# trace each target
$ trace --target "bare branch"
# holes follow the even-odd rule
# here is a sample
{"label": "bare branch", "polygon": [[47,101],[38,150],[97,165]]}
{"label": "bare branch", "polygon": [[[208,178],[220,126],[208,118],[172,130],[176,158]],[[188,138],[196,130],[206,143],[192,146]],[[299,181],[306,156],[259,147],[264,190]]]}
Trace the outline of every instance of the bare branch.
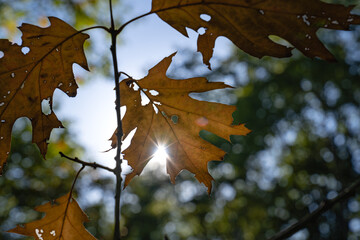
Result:
{"label": "bare branch", "polygon": [[313,223],[314,219],[315,220],[321,215],[325,212],[329,210],[336,204],[340,202],[349,198],[355,194],[358,187],[360,187],[360,178],[353,183],[353,184],[346,188],[341,191],[335,198],[331,199],[326,199],[320,203],[319,207],[312,212],[305,216],[297,222],[294,224],[290,226],[279,232],[269,239],[267,240],[278,240],[285,239],[291,236],[300,230],[306,227],[309,223]]}
{"label": "bare branch", "polygon": [[83,161],[77,158],[78,157],[73,158],[66,156],[64,153],[60,152],[59,153],[61,156],[62,157],[75,162],[82,164],[82,165],[91,167],[95,169],[97,168],[101,168],[110,172],[115,172],[115,170],[102,165],[98,164],[95,162],[91,163]]}
{"label": "bare branch", "polygon": [[118,68],[117,51],[117,47],[116,43],[118,32],[116,31],[113,17],[112,0],[109,0],[110,9],[111,25],[110,31],[111,37],[111,45],[110,50],[112,55],[114,72],[114,78],[116,98],[115,105],[117,120],[117,130],[116,134],[117,140],[117,147],[115,159],[116,163],[116,166],[114,170],[114,173],[116,177],[115,196],[115,204],[114,215],[115,219],[114,234],[114,240],[120,240],[121,238],[120,226],[121,206],[120,204],[122,179],[121,175],[122,171],[121,165],[122,161],[121,154],[121,141],[123,134],[121,115],[120,90],[119,86],[120,74]]}

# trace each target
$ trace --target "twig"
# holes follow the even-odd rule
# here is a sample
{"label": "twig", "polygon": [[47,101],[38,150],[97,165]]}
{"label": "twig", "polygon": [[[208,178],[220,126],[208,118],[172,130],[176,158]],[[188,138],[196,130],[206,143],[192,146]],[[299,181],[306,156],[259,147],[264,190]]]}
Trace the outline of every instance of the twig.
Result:
{"label": "twig", "polygon": [[117,47],[116,42],[118,33],[115,28],[112,5],[112,0],[109,0],[111,23],[110,33],[112,42],[110,50],[112,55],[114,71],[114,79],[116,95],[116,105],[117,127],[117,131],[116,135],[117,139],[117,152],[115,157],[116,165],[114,173],[116,177],[115,201],[114,218],[115,216],[114,236],[114,240],[118,240],[121,239],[120,225],[121,209],[120,201],[121,197],[121,191],[122,179],[121,174],[122,170],[121,165],[122,161],[121,156],[121,142],[123,134],[121,115],[120,90],[119,86],[120,74],[118,69],[117,52]]}
{"label": "twig", "polygon": [[115,170],[105,166],[98,164],[95,162],[91,163],[83,161],[77,158],[78,157],[72,158],[70,157],[65,155],[64,153],[60,152],[59,153],[61,156],[62,157],[75,162],[82,164],[82,165],[91,167],[95,169],[98,168],[100,168],[114,173]]}
{"label": "twig", "polygon": [[132,79],[132,77],[126,73],[121,71],[120,73],[119,71],[119,78],[121,75],[122,74],[126,76],[131,79]]}
{"label": "twig", "polygon": [[300,230],[304,228],[310,223],[311,223],[322,214],[330,209],[336,204],[342,201],[347,199],[353,195],[355,194],[357,188],[360,187],[360,178],[353,183],[353,184],[346,188],[341,191],[338,195],[338,196],[332,199],[327,199],[321,202],[318,208],[304,217],[294,224],[290,226],[279,232],[269,239],[267,240],[278,240],[285,239],[291,236]]}

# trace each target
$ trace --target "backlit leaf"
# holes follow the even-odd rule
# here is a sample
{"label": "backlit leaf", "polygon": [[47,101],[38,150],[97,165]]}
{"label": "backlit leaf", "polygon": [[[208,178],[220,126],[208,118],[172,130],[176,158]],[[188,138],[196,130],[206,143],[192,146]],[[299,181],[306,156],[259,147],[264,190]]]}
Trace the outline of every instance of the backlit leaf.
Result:
{"label": "backlit leaf", "polygon": [[[12,43],[5,39],[0,39],[0,50],[3,56],[0,59],[0,175],[10,151],[11,133],[14,122],[21,117],[26,117],[31,120],[33,128],[33,142],[37,144],[44,158],[47,150],[47,141],[53,128],[58,128],[63,126],[52,110],[52,97],[56,88],[59,88],[69,96],[74,97],[78,87],[75,81],[72,69],[72,65],[76,63],[88,70],[86,58],[83,49],[83,43],[90,36],[80,33],[64,22],[54,17],[50,17],[50,26],[46,28],[42,28],[32,25],[24,24],[19,28],[23,34],[21,47]],[[49,112],[43,113],[42,109],[42,105],[48,106]]]}
{"label": "backlit leaf", "polygon": [[157,13],[159,17],[187,37],[186,27],[197,31],[202,28],[206,31],[198,37],[198,51],[202,53],[204,63],[210,67],[210,63],[216,39],[221,36],[226,37],[242,50],[256,57],[262,57],[266,55],[277,57],[287,57],[291,55],[291,48],[276,43],[271,40],[269,36],[274,35],[285,39],[305,55],[312,58],[317,57],[327,60],[334,60],[333,56],[324,46],[316,35],[318,28],[324,28],[342,30],[347,30],[351,24],[360,24],[360,16],[350,14],[353,6],[345,7],[341,5],[324,3],[319,0],[298,0],[294,1],[286,0],[152,0],[152,11]]}
{"label": "backlit leaf", "polygon": [[[139,175],[154,154],[158,146],[165,146],[168,154],[167,163],[167,172],[174,184],[175,178],[183,168],[193,173],[200,183],[204,183],[210,193],[213,179],[207,169],[208,162],[214,160],[221,161],[225,152],[199,137],[199,131],[206,130],[228,140],[231,135],[245,135],[250,132],[243,124],[237,125],[232,125],[233,120],[232,114],[237,107],[227,105],[196,100],[190,97],[189,93],[204,92],[211,90],[231,87],[221,82],[209,82],[204,78],[194,78],[183,80],[175,80],[167,77],[166,72],[172,60],[173,54],[163,60],[149,71],[149,75],[138,81],[130,79],[123,80],[120,84],[121,98],[122,105],[127,107],[123,122],[124,138],[134,129],[137,129],[130,146],[123,152],[125,158],[134,171],[126,176],[125,187],[135,175]],[[150,101],[147,105],[142,106],[141,93],[145,94]],[[112,138],[112,146],[116,147],[117,143],[115,134]]]}
{"label": "backlit leaf", "polygon": [[20,235],[31,236],[38,240],[95,240],[96,238],[91,235],[84,227],[83,223],[88,221],[86,214],[81,209],[75,199],[68,194],[59,198],[52,202],[49,202],[43,205],[36,207],[35,210],[46,214],[45,217],[39,220],[28,223],[23,226],[19,226],[7,232],[22,234]]}

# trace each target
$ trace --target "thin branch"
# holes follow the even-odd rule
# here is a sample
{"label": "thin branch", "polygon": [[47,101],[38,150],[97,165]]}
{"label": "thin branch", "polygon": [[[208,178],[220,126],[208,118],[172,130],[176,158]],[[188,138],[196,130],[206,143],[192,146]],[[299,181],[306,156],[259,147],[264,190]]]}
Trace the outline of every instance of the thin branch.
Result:
{"label": "thin branch", "polygon": [[353,184],[346,188],[341,191],[335,198],[331,199],[327,199],[321,202],[318,208],[304,217],[294,224],[290,226],[279,232],[269,239],[267,240],[280,240],[285,239],[291,236],[300,230],[304,228],[315,220],[322,214],[330,209],[336,204],[340,202],[349,198],[355,194],[358,187],[359,189],[360,185],[360,178],[353,183]]}
{"label": "thin branch", "polygon": [[62,157],[75,162],[82,164],[82,165],[91,167],[95,169],[98,168],[100,168],[114,173],[115,171],[115,170],[105,166],[98,164],[95,162],[91,163],[83,161],[77,158],[78,157],[72,158],[70,157],[61,152],[58,153],[62,156],[60,157]]}
{"label": "thin branch", "polygon": [[126,76],[131,79],[132,79],[132,77],[126,73],[121,71],[120,73],[119,71],[119,78],[121,75],[122,74]]}
{"label": "thin branch", "polygon": [[89,27],[78,31],[76,34],[91,30],[96,29],[102,29],[108,32],[109,33],[110,33],[110,29],[104,26],[91,26],[93,27]]}
{"label": "thin branch", "polygon": [[113,13],[112,2],[112,0],[109,0],[110,17],[111,27],[112,30],[116,29],[115,28]]}
{"label": "thin branch", "polygon": [[114,71],[114,78],[116,97],[116,104],[115,109],[116,107],[117,125],[117,131],[116,135],[117,139],[117,152],[115,157],[116,165],[114,173],[116,176],[115,202],[114,216],[115,218],[114,240],[118,240],[121,239],[120,223],[121,211],[120,198],[121,200],[121,191],[122,179],[121,175],[122,171],[121,164],[122,164],[121,153],[121,142],[123,135],[122,123],[121,116],[120,90],[119,85],[120,74],[118,69],[117,52],[117,47],[116,42],[118,33],[115,29],[114,19],[112,11],[112,0],[109,0],[110,11],[111,21],[111,25],[110,32],[112,41],[110,50],[112,55]]}

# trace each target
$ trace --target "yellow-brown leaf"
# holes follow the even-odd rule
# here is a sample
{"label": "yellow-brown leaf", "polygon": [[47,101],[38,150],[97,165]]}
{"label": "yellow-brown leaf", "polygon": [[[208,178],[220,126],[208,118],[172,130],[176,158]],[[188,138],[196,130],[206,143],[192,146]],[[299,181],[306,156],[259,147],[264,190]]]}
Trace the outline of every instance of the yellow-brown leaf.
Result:
{"label": "yellow-brown leaf", "polygon": [[53,202],[49,202],[43,205],[36,207],[35,210],[46,214],[45,217],[39,220],[28,223],[23,226],[19,226],[7,232],[15,233],[27,236],[31,236],[37,239],[56,240],[60,239],[65,240],[97,240],[84,227],[83,223],[88,221],[86,214],[81,209],[75,199],[74,199],[68,194],[57,199]]}
{"label": "yellow-brown leaf", "polygon": [[270,35],[276,35],[288,41],[305,55],[312,58],[317,57],[327,60],[334,60],[333,56],[324,46],[315,34],[319,28],[325,28],[341,30],[347,30],[350,24],[360,24],[360,16],[350,14],[353,6],[345,7],[341,5],[324,3],[319,0],[216,0],[152,0],[152,11],[157,13],[159,17],[187,37],[186,27],[196,31],[200,28],[205,28],[206,32],[198,37],[198,51],[202,52],[204,63],[210,67],[210,60],[213,54],[215,40],[220,36],[225,36],[242,50],[256,57],[262,57],[266,55],[277,57],[290,57],[292,49],[276,43],[269,38]]}
{"label": "yellow-brown leaf", "polygon": [[47,98],[52,111],[52,96],[57,87],[71,97],[75,96],[78,87],[74,79],[72,68],[73,63],[77,63],[84,68],[88,69],[86,60],[83,49],[83,43],[90,36],[80,33],[64,22],[54,17],[50,17],[50,26],[46,28],[42,28],[28,24],[24,24],[19,28],[23,34],[21,47],[11,43],[5,39],[0,39],[0,50],[4,55],[0,60],[0,175],[10,151],[11,133],[14,122],[21,117],[26,117],[31,120],[33,128],[33,142],[37,144],[44,158],[47,150],[47,141],[53,128],[58,128],[63,126],[57,118],[53,111],[47,115],[42,112],[42,101]]}
{"label": "yellow-brown leaf", "polygon": [[[232,125],[233,120],[232,114],[237,107],[221,104],[195,100],[189,96],[190,93],[201,92],[229,87],[228,85],[218,82],[209,82],[204,78],[194,78],[183,80],[175,80],[167,77],[166,72],[172,60],[172,54],[150,70],[148,76],[138,81],[127,79],[120,82],[121,104],[126,107],[126,113],[123,119],[124,138],[133,130],[137,129],[129,147],[123,152],[125,158],[134,171],[126,176],[125,187],[135,175],[139,175],[153,155],[159,145],[166,146],[168,155],[167,164],[167,171],[173,183],[181,170],[185,169],[193,173],[200,183],[204,183],[210,193],[213,179],[207,169],[208,161],[221,160],[225,153],[199,136],[200,130],[206,130],[228,140],[231,135],[246,135],[249,131],[243,124],[237,125]],[[144,106],[141,105],[141,91],[150,99],[150,103]],[[117,143],[115,135],[112,136],[112,146],[115,147]],[[134,90],[134,85],[140,87],[139,91]],[[158,94],[150,93],[155,90]]]}

